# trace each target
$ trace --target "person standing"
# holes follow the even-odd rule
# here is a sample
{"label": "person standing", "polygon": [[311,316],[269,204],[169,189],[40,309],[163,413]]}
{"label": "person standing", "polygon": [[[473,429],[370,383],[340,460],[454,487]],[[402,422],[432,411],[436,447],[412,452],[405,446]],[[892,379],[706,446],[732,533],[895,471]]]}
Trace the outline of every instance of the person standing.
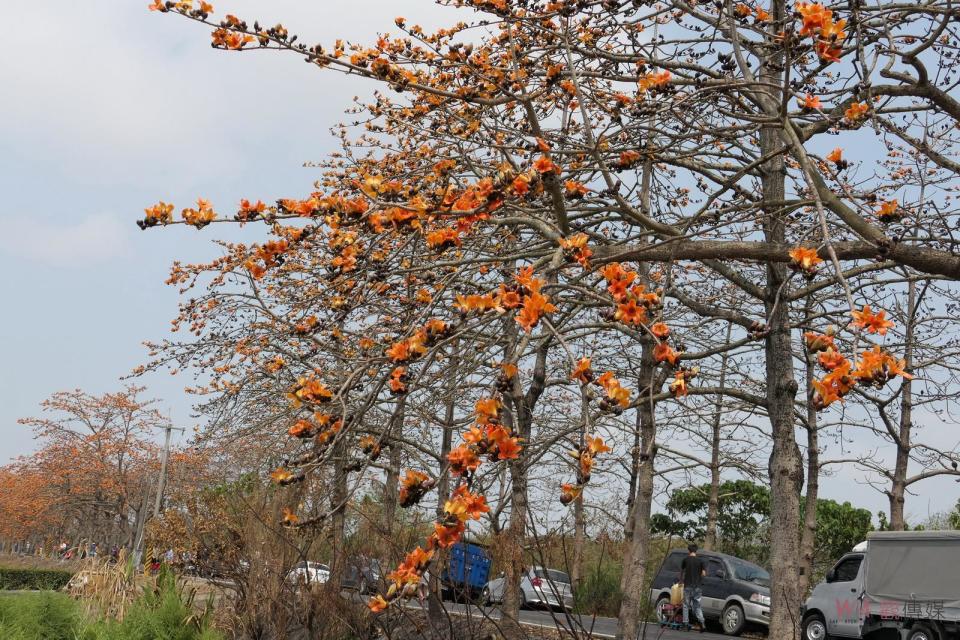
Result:
{"label": "person standing", "polygon": [[705,632],[705,621],[701,606],[702,590],[702,582],[706,572],[704,562],[697,556],[698,546],[692,543],[688,545],[688,556],[682,560],[680,575],[680,582],[683,586],[684,599],[683,604],[683,624],[689,627],[689,617],[691,608],[699,623],[699,632]]}

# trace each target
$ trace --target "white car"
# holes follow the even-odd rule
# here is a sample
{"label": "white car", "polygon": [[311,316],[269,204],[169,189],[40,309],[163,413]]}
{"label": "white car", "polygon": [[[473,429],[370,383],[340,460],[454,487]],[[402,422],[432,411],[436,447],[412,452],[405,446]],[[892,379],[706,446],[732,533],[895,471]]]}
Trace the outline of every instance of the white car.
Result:
{"label": "white car", "polygon": [[[521,607],[536,605],[569,609],[573,607],[574,597],[570,579],[567,573],[562,571],[535,566],[527,570],[522,577],[520,585],[521,599]],[[481,599],[484,604],[502,603],[505,589],[505,579],[501,573],[501,577],[488,582],[483,591]]]}
{"label": "white car", "polygon": [[300,561],[292,568],[287,577],[290,582],[300,585],[301,584],[316,585],[325,583],[329,580],[330,574],[330,568],[326,565],[319,563],[308,561]]}

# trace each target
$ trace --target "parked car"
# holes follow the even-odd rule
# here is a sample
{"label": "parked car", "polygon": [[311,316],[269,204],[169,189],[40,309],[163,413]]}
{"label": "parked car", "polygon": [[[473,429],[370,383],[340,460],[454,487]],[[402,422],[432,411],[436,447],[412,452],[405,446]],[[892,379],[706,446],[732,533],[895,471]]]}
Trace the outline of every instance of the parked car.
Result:
{"label": "parked car", "polygon": [[450,549],[449,563],[441,574],[440,579],[445,594],[451,595],[456,599],[474,600],[481,593],[488,581],[492,561],[484,545],[463,541],[453,545]]}
{"label": "parked car", "polygon": [[840,558],[802,606],[800,614],[803,640],[826,640],[831,637],[855,638],[874,637],[882,633],[906,640],[944,640],[960,637],[960,580],[956,571],[960,563],[960,531],[902,531],[869,532],[868,539]]}
{"label": "parked car", "polygon": [[330,573],[330,568],[324,564],[308,561],[300,561],[294,565],[287,576],[287,580],[298,585],[306,584],[309,585],[314,585],[326,583],[329,579]]}
{"label": "parked car", "polygon": [[[706,575],[703,579],[701,604],[705,619],[709,621],[719,621],[725,634],[738,636],[749,623],[769,627],[770,611],[770,577],[768,572],[760,566],[734,556],[715,552],[701,551],[697,554],[705,563]],[[674,549],[667,555],[651,585],[650,602],[654,605],[658,619],[662,621],[664,617],[662,610],[663,605],[669,603],[670,587],[679,580],[683,558],[689,554],[686,549]]]}
{"label": "parked car", "polygon": [[354,589],[362,594],[369,593],[379,590],[382,585],[382,574],[379,560],[360,557],[348,558],[341,586],[345,589]]}
{"label": "parked car", "polygon": [[[525,571],[520,583],[521,603],[521,608],[533,605],[572,609],[574,597],[569,575],[562,571],[535,566]],[[505,579],[502,573],[500,577],[487,583],[482,593],[481,598],[484,604],[503,603],[505,587]]]}

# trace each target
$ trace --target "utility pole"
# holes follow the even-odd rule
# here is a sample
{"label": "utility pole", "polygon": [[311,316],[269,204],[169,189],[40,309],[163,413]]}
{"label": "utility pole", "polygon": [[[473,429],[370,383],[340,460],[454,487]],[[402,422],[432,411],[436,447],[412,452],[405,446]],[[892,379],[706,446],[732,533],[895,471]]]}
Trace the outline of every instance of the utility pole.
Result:
{"label": "utility pole", "polygon": [[[165,485],[171,438],[171,431],[176,430],[184,433],[185,428],[174,427],[170,421],[168,424],[162,427],[165,431],[165,443],[161,458],[161,467],[158,479],[158,483],[153,513],[154,518],[159,515]],[[145,494],[141,510],[134,548],[134,565],[137,569],[142,561],[145,524],[148,518],[146,513],[147,499]]]}
{"label": "utility pole", "polygon": [[159,515],[165,485],[166,475],[166,471],[169,454],[171,435],[171,430],[178,429],[181,433],[185,430],[182,428],[176,428],[169,424],[165,428],[165,443],[162,455],[160,473],[153,515],[155,517]]}

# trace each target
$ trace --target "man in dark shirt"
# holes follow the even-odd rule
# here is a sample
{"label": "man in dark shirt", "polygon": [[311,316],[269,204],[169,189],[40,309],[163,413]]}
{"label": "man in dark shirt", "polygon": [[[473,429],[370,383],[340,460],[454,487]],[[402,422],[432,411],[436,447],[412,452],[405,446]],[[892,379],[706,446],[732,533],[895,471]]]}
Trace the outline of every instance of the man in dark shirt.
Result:
{"label": "man in dark shirt", "polygon": [[688,547],[689,555],[682,560],[680,575],[680,582],[684,588],[683,622],[689,627],[689,613],[691,609],[698,620],[700,633],[705,630],[705,621],[701,606],[702,588],[702,580],[706,573],[704,562],[697,555],[698,546],[691,543]]}

